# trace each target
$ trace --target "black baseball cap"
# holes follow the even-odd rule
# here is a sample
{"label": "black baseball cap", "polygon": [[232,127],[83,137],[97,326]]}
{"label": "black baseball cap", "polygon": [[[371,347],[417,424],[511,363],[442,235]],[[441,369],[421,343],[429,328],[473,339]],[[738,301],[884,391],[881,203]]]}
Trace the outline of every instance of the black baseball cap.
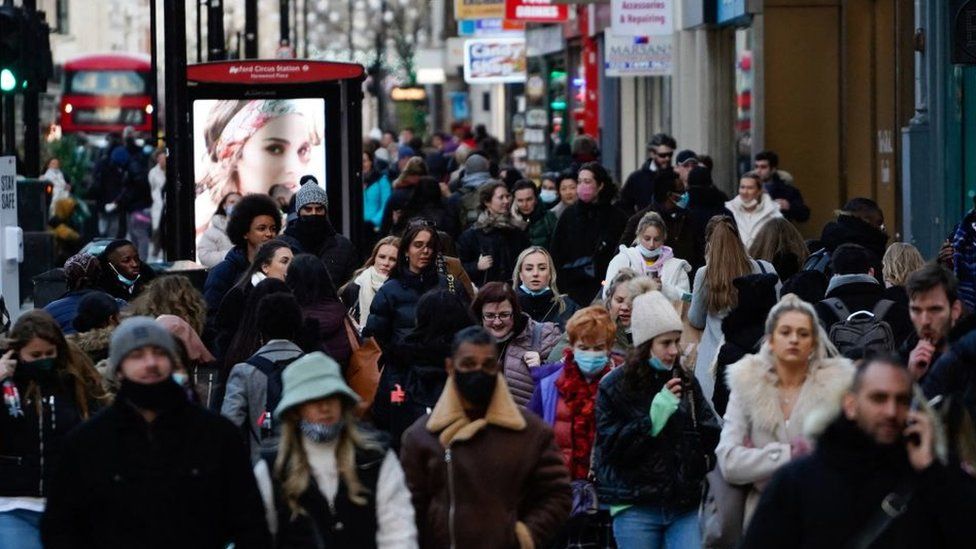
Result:
{"label": "black baseball cap", "polygon": [[687,162],[693,160],[697,163],[699,162],[697,155],[694,151],[685,149],[679,152],[676,157],[675,161],[676,165],[683,165]]}

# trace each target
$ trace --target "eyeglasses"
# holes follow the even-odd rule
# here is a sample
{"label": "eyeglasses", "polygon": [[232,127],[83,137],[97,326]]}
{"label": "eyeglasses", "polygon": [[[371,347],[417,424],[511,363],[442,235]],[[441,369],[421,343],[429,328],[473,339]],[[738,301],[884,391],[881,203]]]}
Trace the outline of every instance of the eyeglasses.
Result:
{"label": "eyeglasses", "polygon": [[669,152],[661,153],[656,151],[652,151],[655,156],[662,158],[672,158],[673,154],[674,154],[673,151]]}
{"label": "eyeglasses", "polygon": [[513,312],[509,311],[508,312],[492,313],[483,313],[482,316],[483,320],[489,322],[497,320],[501,320],[506,321],[513,317]]}

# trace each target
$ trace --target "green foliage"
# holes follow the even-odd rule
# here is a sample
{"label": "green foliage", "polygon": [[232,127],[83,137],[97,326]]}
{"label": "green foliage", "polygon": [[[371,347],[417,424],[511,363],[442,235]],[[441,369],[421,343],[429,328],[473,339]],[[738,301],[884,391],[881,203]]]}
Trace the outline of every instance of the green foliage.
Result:
{"label": "green foliage", "polygon": [[65,135],[61,139],[49,142],[47,148],[47,159],[57,157],[61,164],[61,170],[72,184],[72,194],[83,197],[87,189],[83,182],[91,171],[92,165],[88,153],[80,140],[75,135]]}

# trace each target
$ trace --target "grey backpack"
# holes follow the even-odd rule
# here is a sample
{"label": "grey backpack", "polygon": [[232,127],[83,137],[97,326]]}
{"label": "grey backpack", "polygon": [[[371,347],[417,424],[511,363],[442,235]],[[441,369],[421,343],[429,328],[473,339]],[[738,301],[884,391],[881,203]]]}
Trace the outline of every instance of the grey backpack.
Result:
{"label": "grey backpack", "polygon": [[889,353],[894,352],[896,348],[895,339],[889,323],[885,321],[885,317],[895,302],[887,299],[880,300],[871,311],[863,310],[851,313],[840,298],[828,298],[823,301],[837,316],[839,320],[831,326],[828,335],[830,340],[844,356],[853,349],[863,349],[865,355],[876,353]]}

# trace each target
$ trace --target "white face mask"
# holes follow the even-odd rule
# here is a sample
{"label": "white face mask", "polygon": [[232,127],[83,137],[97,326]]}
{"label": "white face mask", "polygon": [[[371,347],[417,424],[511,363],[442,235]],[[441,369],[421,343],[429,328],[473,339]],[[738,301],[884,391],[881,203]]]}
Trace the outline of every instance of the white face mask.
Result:
{"label": "white face mask", "polygon": [[654,259],[660,256],[663,250],[660,247],[656,249],[652,250],[647,248],[642,244],[638,244],[638,248],[643,257],[647,259]]}
{"label": "white face mask", "polygon": [[549,204],[555,202],[559,197],[557,191],[552,189],[544,189],[540,191],[540,198],[543,203]]}

